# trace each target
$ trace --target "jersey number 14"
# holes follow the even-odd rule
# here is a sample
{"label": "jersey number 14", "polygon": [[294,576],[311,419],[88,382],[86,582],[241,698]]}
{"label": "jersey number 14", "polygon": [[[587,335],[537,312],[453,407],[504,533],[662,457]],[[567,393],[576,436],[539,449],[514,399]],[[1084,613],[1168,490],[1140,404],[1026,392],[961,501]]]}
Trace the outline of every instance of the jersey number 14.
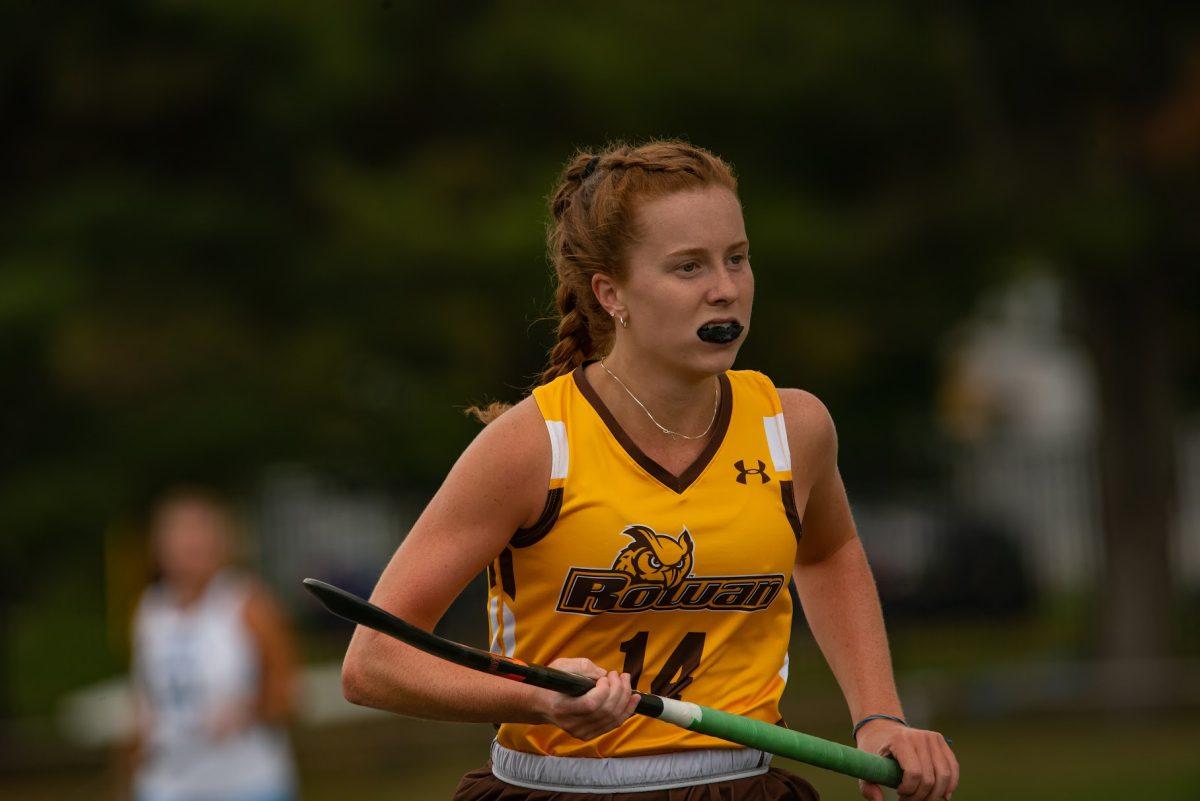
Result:
{"label": "jersey number 14", "polygon": [[[692,674],[700,664],[705,638],[705,632],[688,632],[681,640],[651,683],[650,692],[655,695],[680,700],[682,692],[694,681]],[[649,635],[649,631],[642,631],[620,644],[620,651],[626,655],[622,672],[630,674],[632,687],[637,687],[644,668],[644,658]]]}

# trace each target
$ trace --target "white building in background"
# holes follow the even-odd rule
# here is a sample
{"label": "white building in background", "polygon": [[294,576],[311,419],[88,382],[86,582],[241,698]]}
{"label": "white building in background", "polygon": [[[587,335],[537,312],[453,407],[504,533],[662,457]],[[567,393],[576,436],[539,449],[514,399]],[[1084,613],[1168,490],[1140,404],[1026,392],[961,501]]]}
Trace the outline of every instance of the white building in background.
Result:
{"label": "white building in background", "polygon": [[[963,449],[953,476],[953,500],[967,510],[1006,523],[1018,535],[1041,590],[1056,591],[1083,589],[1097,576],[1101,557],[1101,529],[1096,442],[1098,415],[1093,376],[1085,353],[1064,331],[1063,294],[1059,283],[1048,274],[1030,273],[983,300],[973,318],[948,340],[940,414],[946,429]],[[1180,439],[1178,569],[1179,578],[1189,584],[1200,582],[1200,427],[1191,426]]]}

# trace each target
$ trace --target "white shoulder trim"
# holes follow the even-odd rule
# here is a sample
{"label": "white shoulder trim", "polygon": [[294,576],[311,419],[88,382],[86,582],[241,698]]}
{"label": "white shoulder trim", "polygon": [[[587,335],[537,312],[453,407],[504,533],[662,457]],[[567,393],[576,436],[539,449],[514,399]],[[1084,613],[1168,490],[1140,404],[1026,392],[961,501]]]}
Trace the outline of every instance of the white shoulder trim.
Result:
{"label": "white shoulder trim", "polygon": [[776,472],[790,472],[792,468],[790,452],[784,416],[782,412],[771,417],[764,417],[763,422],[772,461]]}
{"label": "white shoulder trim", "polygon": [[556,420],[545,420],[549,434],[552,448],[552,464],[551,479],[564,479],[567,475],[569,463],[569,455],[568,442],[564,422]]}

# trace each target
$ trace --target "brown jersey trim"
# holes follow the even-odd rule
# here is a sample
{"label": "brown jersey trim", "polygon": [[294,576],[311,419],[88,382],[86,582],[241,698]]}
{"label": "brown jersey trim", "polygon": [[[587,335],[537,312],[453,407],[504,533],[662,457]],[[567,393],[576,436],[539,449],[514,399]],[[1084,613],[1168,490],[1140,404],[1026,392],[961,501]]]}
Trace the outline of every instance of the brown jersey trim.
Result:
{"label": "brown jersey trim", "polygon": [[506,547],[499,555],[498,559],[500,579],[503,592],[515,601],[516,588],[515,583],[515,575],[513,565],[512,549]]}
{"label": "brown jersey trim", "polygon": [[[788,584],[789,595],[791,599],[794,611],[802,608],[802,606],[794,576],[794,570],[793,575]],[[801,615],[801,620],[804,620],[803,615]]]}
{"label": "brown jersey trim", "polygon": [[548,491],[546,502],[541,515],[534,525],[528,528],[519,528],[510,539],[511,547],[520,548],[527,547],[536,543],[546,536],[553,527],[560,513],[563,497],[563,488],[559,487]]}
{"label": "brown jersey trim", "polygon": [[731,385],[727,376],[723,373],[718,376],[721,392],[714,432],[705,447],[688,468],[678,476],[671,473],[644,453],[619,424],[586,377],[584,368],[594,360],[589,360],[575,369],[572,374],[578,388],[600,417],[610,432],[630,457],[657,481],[678,494],[683,493],[699,476],[710,462],[724,440],[732,415],[733,402]]}
{"label": "brown jersey trim", "polygon": [[797,510],[793,489],[793,485],[791,480],[782,480],[779,482],[782,500],[786,516],[792,528],[794,534],[797,541],[801,538],[803,532],[802,523]]}

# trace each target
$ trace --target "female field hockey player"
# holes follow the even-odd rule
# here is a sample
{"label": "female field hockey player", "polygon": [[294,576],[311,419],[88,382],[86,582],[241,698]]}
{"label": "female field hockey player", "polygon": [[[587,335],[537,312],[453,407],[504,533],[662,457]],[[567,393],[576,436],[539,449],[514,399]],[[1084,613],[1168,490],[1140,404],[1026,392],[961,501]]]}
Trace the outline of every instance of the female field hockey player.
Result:
{"label": "female field hockey player", "polygon": [[[372,595],[376,603],[429,630],[469,580],[487,570],[492,651],[588,675],[598,683],[587,695],[573,698],[453,666],[360,626],[347,653],[342,680],[348,700],[417,717],[501,723],[488,766],[465,775],[454,798],[586,801],[600,794],[633,800],[817,798],[808,781],[769,765],[769,755],[640,716],[630,717],[641,689],[773,723],[780,722],[779,702],[787,677],[792,606],[786,584],[794,580],[809,624],[846,697],[859,749],[895,756],[906,774],[898,792],[905,801],[948,798],[958,785],[958,763],[941,734],[907,727],[895,687],[878,597],[838,473],[835,428],[822,402],[800,389],[776,389],[763,373],[731,369],[749,327],[754,290],[748,240],[730,166],[704,149],[671,140],[578,155],[568,164],[552,197],[548,247],[557,277],[558,337],[540,386],[517,405],[474,410],[487,425],[458,461],[389,564]],[[864,798],[882,800],[878,785],[861,783]]]}
{"label": "female field hockey player", "polygon": [[159,500],[152,518],[152,542],[161,580],[146,590],[135,613],[133,645],[136,707],[133,791],[134,801],[290,801],[296,798],[294,767],[283,724],[292,711],[295,663],[288,623],[270,593],[253,578],[231,568],[233,519],[229,508],[215,495],[201,488],[178,488]]}

